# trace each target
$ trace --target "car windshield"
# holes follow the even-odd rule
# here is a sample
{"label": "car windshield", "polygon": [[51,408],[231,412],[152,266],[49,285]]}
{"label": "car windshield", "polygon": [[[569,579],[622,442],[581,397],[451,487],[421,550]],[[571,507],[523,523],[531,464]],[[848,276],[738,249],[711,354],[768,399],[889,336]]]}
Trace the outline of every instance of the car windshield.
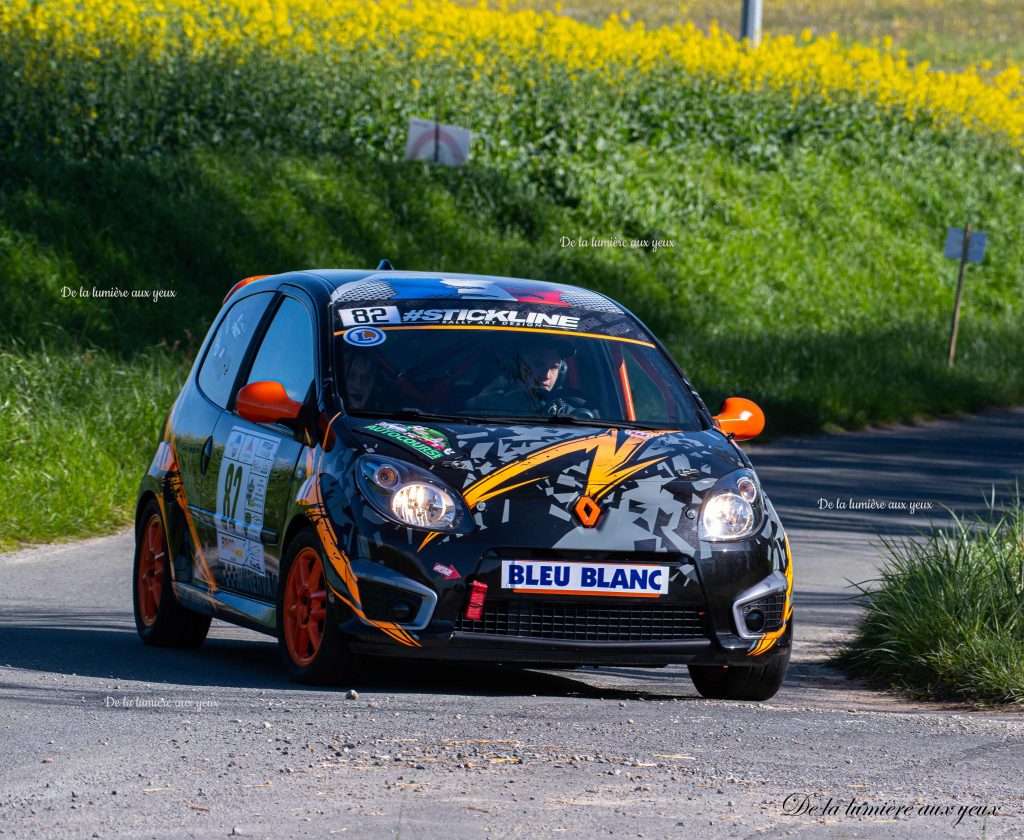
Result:
{"label": "car windshield", "polygon": [[480,420],[523,420],[559,423],[593,423],[642,428],[668,428],[689,431],[702,429],[695,400],[678,374],[635,321],[623,312],[598,312],[565,306],[523,305],[510,310],[490,301],[472,301],[479,308],[469,308],[464,302],[402,301],[400,305],[337,306],[335,310],[335,348],[340,394],[347,412],[355,415]]}

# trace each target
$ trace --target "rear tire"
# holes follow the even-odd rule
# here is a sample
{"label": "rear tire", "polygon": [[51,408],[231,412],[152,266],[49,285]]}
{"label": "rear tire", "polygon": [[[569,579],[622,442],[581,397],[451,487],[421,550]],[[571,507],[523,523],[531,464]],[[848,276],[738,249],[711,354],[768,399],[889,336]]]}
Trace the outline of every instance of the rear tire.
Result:
{"label": "rear tire", "polygon": [[351,652],[338,627],[337,611],[331,600],[326,582],[324,553],[319,539],[312,529],[305,529],[295,536],[286,551],[279,578],[277,609],[278,644],[281,657],[292,679],[301,683],[319,685],[340,685],[358,679],[366,671],[367,659]]}
{"label": "rear tire", "polygon": [[763,664],[746,666],[704,665],[689,665],[688,669],[693,683],[701,696],[708,699],[722,699],[752,701],[764,701],[774,696],[782,685],[788,668],[791,654],[788,650],[785,654],[773,656]]}
{"label": "rear tire", "polygon": [[191,648],[199,646],[206,638],[212,618],[184,608],[178,601],[173,590],[170,569],[170,553],[164,521],[156,501],[151,499],[143,510],[136,533],[136,544],[133,568],[133,604],[137,632],[144,643],[157,646]]}

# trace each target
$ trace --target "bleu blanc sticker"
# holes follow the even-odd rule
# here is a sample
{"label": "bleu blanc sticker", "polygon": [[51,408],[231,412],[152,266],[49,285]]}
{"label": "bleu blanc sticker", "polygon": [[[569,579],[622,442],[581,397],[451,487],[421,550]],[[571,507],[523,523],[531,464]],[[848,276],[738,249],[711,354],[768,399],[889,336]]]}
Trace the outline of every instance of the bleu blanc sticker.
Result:
{"label": "bleu blanc sticker", "polygon": [[668,592],[670,568],[664,566],[520,560],[507,560],[502,562],[502,587],[516,591],[540,592],[574,595],[612,594],[632,596],[657,597]]}

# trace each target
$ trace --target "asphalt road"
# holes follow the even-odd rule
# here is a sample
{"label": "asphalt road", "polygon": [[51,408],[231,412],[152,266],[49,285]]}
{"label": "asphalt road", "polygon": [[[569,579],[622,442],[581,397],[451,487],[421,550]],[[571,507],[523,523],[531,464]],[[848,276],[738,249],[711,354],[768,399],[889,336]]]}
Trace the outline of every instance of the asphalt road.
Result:
{"label": "asphalt road", "polygon": [[[761,705],[702,700],[681,668],[509,673],[485,668],[391,667],[355,687],[359,695],[295,686],[284,677],[271,639],[216,622],[203,647],[192,653],[145,648],[135,636],[130,597],[131,537],[127,534],[0,555],[0,837],[445,837],[1024,837],[1024,715],[920,703],[849,680],[826,663],[856,621],[847,582],[870,579],[880,559],[875,534],[911,535],[930,518],[945,518],[942,506],[981,510],[984,495],[1024,474],[1024,408],[951,421],[849,434],[785,439],[749,452],[788,529],[796,561],[797,641],[789,679],[775,699]],[[865,806],[904,809],[865,814]],[[911,502],[934,506],[910,514]]]}

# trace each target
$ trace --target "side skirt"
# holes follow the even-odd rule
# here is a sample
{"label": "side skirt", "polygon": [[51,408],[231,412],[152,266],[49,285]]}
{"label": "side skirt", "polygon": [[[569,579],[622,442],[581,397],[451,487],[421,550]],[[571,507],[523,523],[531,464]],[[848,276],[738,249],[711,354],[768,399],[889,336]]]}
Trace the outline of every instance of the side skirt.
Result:
{"label": "side skirt", "polygon": [[203,588],[175,581],[173,585],[174,593],[184,607],[240,626],[270,635],[277,635],[276,606],[272,604],[235,593],[220,590],[212,594]]}

